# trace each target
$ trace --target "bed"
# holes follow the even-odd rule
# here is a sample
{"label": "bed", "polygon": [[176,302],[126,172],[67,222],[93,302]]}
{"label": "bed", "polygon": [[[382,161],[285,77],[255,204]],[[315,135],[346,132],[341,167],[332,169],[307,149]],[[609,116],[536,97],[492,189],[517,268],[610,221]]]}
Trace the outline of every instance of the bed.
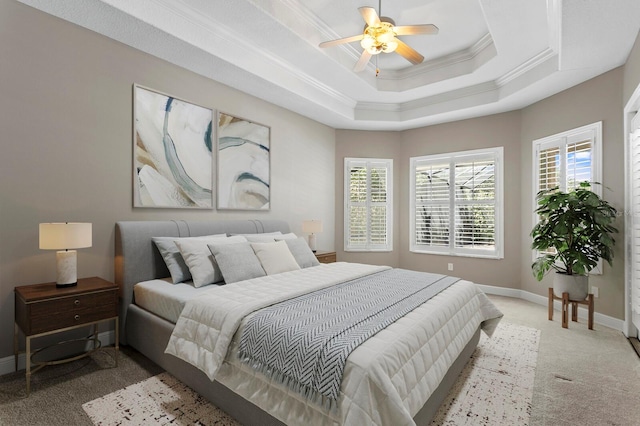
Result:
{"label": "bed", "polygon": [[[390,419],[402,419],[402,423],[424,425],[429,423],[477,345],[481,326],[490,334],[501,314],[471,282],[461,280],[396,322],[355,349],[348,359],[339,402],[352,414],[343,417],[342,406],[330,409],[317,406],[236,359],[238,348],[235,340],[231,343],[227,357],[213,382],[202,370],[175,356],[165,353],[184,306],[194,303],[216,285],[194,289],[187,284],[182,284],[187,291],[182,293],[180,285],[170,284],[168,267],[151,239],[155,237],[191,237],[218,234],[261,234],[273,232],[290,233],[288,223],[276,220],[230,220],[226,221],[135,221],[117,222],[115,232],[115,276],[121,292],[120,321],[120,343],[133,347],[242,423],[248,425],[315,424],[389,424]],[[356,361],[370,350],[385,350],[386,339],[392,339],[404,329],[415,327],[412,322],[428,311],[434,311],[438,318],[435,323],[457,328],[454,333],[443,326],[431,340],[438,341],[449,332],[447,343],[438,342],[440,352],[427,373],[414,364],[421,353],[433,353],[433,348],[418,345],[410,365],[394,367],[395,375],[387,386],[403,387],[405,382],[415,382],[410,389],[401,389],[402,400],[364,407],[381,391],[370,384],[363,390],[362,384],[380,372],[370,373]],[[297,274],[320,274],[352,268],[366,268],[366,265],[336,264],[316,266],[305,271],[278,274],[295,279]],[[171,301],[162,309],[144,309],[150,303],[157,307],[158,296]],[[279,275],[270,275],[269,280],[279,279]],[[460,320],[465,315],[473,320]],[[387,417],[385,411],[394,412]],[[462,292],[465,300],[460,302]]]}

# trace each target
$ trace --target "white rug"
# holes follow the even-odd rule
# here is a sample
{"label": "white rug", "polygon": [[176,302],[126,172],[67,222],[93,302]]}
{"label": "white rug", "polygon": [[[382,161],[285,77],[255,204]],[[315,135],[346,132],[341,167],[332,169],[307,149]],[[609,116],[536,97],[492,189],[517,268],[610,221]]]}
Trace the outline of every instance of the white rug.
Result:
{"label": "white rug", "polygon": [[540,330],[501,321],[492,338],[488,338],[483,332],[477,349],[464,369],[434,418],[432,425],[516,425],[521,426],[528,425],[531,413],[531,406],[540,335]]}
{"label": "white rug", "polygon": [[[516,325],[502,321],[491,339],[482,334],[479,345],[434,419],[433,425],[527,425],[529,421],[540,330]],[[84,404],[83,408],[95,425],[224,425],[237,426],[236,421],[167,373],[163,373]]]}

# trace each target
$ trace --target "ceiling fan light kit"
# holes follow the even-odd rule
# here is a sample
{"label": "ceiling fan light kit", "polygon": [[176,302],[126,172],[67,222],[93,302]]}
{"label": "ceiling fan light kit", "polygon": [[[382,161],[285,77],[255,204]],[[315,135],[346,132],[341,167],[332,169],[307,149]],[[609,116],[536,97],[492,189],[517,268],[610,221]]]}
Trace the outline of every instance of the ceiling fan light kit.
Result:
{"label": "ceiling fan light kit", "polygon": [[424,57],[415,50],[396,37],[400,35],[437,34],[439,30],[435,25],[429,24],[405,26],[396,26],[394,21],[390,18],[386,17],[380,17],[374,8],[368,7],[361,7],[358,9],[366,24],[362,34],[324,42],[318,46],[322,48],[359,41],[363,51],[359,59],[354,67],[354,72],[359,72],[365,69],[372,55],[377,55],[381,53],[390,53],[395,52],[399,54],[414,65],[423,62]]}
{"label": "ceiling fan light kit", "polygon": [[395,41],[395,26],[393,22],[381,21],[378,26],[366,26],[364,31],[363,38],[360,43],[362,48],[366,50],[373,55],[378,54],[382,52],[386,53],[390,53],[396,50],[399,44]]}

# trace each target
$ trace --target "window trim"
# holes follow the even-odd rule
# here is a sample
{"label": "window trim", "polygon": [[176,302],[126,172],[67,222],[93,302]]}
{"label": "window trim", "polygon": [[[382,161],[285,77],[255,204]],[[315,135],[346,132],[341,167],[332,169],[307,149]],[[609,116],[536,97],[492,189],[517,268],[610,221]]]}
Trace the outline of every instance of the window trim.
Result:
{"label": "window trim", "polygon": [[[535,211],[537,207],[536,196],[539,190],[540,171],[539,164],[539,156],[541,149],[557,146],[566,153],[566,145],[572,142],[568,139],[589,131],[593,132],[591,163],[591,182],[597,182],[601,185],[596,185],[591,188],[594,193],[602,197],[602,188],[604,184],[602,180],[603,175],[602,138],[602,120],[589,124],[532,141],[532,165],[533,169],[532,178],[532,220],[530,230],[539,221]],[[597,266],[588,273],[597,275],[602,274],[603,266],[602,258],[600,259]],[[561,180],[566,186],[566,157],[561,162],[564,168],[561,171]],[[535,261],[541,254],[537,251],[532,249],[532,261]],[[566,191],[566,187],[561,189]]]}
{"label": "window trim", "polygon": [[[393,159],[344,157],[344,195],[343,199],[344,205],[343,211],[344,217],[344,239],[343,243],[345,252],[393,252]],[[350,217],[349,213],[350,201],[350,167],[355,163],[364,163],[367,170],[367,176],[369,176],[371,163],[383,163],[387,169],[386,194],[386,232],[387,244],[383,245],[373,245],[369,243],[371,236],[371,231],[370,224],[367,224],[367,237],[368,243],[364,246],[353,246],[349,244],[350,234]],[[370,202],[369,196],[366,203]]]}
{"label": "window trim", "polygon": [[[414,157],[410,157],[410,186],[409,190],[410,206],[409,214],[410,218],[409,239],[409,250],[414,253],[443,255],[478,258],[504,259],[504,147],[495,147]],[[451,170],[455,170],[453,165],[458,162],[476,158],[480,159],[490,157],[495,159],[494,177],[495,185],[495,249],[490,252],[488,250],[466,249],[455,248],[455,238],[450,236],[448,247],[426,247],[415,244],[416,222],[415,171],[417,161],[440,162],[447,159],[450,164]],[[455,185],[450,190],[449,202],[451,206],[449,213],[455,215]]]}

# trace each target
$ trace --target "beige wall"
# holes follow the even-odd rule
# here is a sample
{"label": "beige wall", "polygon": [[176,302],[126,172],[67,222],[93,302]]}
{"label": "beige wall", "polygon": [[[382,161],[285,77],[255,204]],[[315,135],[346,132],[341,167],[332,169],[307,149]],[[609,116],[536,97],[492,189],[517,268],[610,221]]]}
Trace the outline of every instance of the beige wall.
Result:
{"label": "beige wall", "polygon": [[[344,226],[343,200],[344,194],[343,170],[338,170],[346,157],[394,158],[394,251],[390,253],[346,253],[339,251],[339,260],[383,264],[415,270],[450,274],[479,283],[504,287],[519,288],[520,208],[519,172],[520,150],[520,111],[438,125],[401,132],[377,132],[336,130],[336,248],[341,250]],[[497,146],[504,146],[505,174],[505,259],[491,260],[475,258],[411,253],[409,249],[409,157],[448,152],[462,151]],[[447,263],[454,263],[454,272],[447,271]]]}
{"label": "beige wall", "polygon": [[[322,219],[327,230],[334,229],[335,145],[335,130],[205,78],[109,39],[11,0],[0,0],[0,121],[2,154],[0,158],[0,239],[3,243],[0,247],[0,359],[12,354],[14,286],[55,280],[55,253],[38,249],[38,223],[53,221],[85,221],[93,223],[93,247],[78,251],[78,276],[98,276],[113,280],[114,223],[119,220],[156,220],[179,219],[202,220],[237,218],[274,218],[287,220],[295,232],[300,233],[303,219]],[[209,107],[267,124],[271,127],[271,212],[219,212],[215,210],[132,209],[132,83],[137,83]],[[318,234],[318,248],[334,249],[334,232]]]}
{"label": "beige wall", "polygon": [[[521,164],[522,206],[521,289],[546,296],[546,289],[552,285],[552,274],[548,275],[541,283],[536,281],[531,273],[530,266],[532,259],[529,233],[533,226],[532,206],[534,196],[532,186],[532,141],[547,136],[599,121],[603,121],[603,197],[622,213],[624,209],[624,143],[622,113],[623,109],[622,94],[623,68],[618,68],[543,100],[522,110],[522,137]],[[600,295],[596,302],[596,311],[620,319],[624,319],[624,222],[621,214],[616,224],[620,233],[615,237],[617,241],[613,269],[605,262],[603,274],[590,276],[590,285],[598,286]]]}
{"label": "beige wall", "polygon": [[[518,111],[405,131],[384,139],[397,141],[394,145],[382,143],[366,144],[367,140],[377,140],[373,132],[337,131],[336,161],[339,167],[345,155],[358,155],[364,157],[380,157],[384,155],[394,159],[396,196],[394,235],[394,251],[376,259],[402,268],[447,273],[482,284],[519,289],[544,296],[551,283],[551,275],[540,283],[533,278],[530,267],[532,260],[530,232],[533,226],[532,141],[547,136],[598,121],[603,121],[603,183],[608,188],[603,195],[622,213],[624,209],[624,146],[622,114],[623,108],[623,68],[618,68]],[[415,156],[475,149],[503,145],[505,161],[505,258],[496,260],[410,253],[409,248],[409,158]],[[596,311],[621,320],[624,316],[624,222],[620,218],[616,224],[619,230],[613,269],[605,264],[603,276],[591,276],[591,284],[599,287],[600,296],[596,301]],[[341,222],[343,205],[342,172],[337,170],[336,189],[336,222]],[[344,260],[369,259],[367,253],[343,255]],[[453,273],[447,271],[447,263],[454,263]],[[335,234],[337,240],[343,237],[341,230]],[[624,73],[634,73],[635,65],[629,65],[632,70]],[[637,45],[633,52],[640,51]],[[640,63],[640,52],[637,59]]]}
{"label": "beige wall", "polygon": [[623,102],[625,106],[636,89],[640,84],[640,32],[639,32],[631,52],[624,67]]}
{"label": "beige wall", "polygon": [[[519,166],[520,150],[520,112],[512,112],[406,131],[402,135],[400,168],[400,182],[401,216],[400,233],[401,267],[409,269],[449,274],[481,284],[505,287],[518,288],[518,248],[520,244]],[[504,146],[504,214],[504,259],[501,260],[413,253],[409,251],[409,159],[413,157],[441,153],[471,150]],[[447,271],[447,263],[453,263],[453,272]]]}
{"label": "beige wall", "polygon": [[[396,267],[400,266],[400,237],[398,232],[401,216],[404,211],[400,209],[400,199],[397,195],[402,187],[398,174],[401,167],[399,145],[401,133],[395,132],[360,131],[346,130],[336,130],[336,175],[335,186],[336,208],[336,222],[335,235],[337,258],[341,261],[386,265]],[[393,194],[397,194],[393,197],[393,252],[344,252],[344,159],[349,157],[364,158],[378,158],[393,159]]]}

